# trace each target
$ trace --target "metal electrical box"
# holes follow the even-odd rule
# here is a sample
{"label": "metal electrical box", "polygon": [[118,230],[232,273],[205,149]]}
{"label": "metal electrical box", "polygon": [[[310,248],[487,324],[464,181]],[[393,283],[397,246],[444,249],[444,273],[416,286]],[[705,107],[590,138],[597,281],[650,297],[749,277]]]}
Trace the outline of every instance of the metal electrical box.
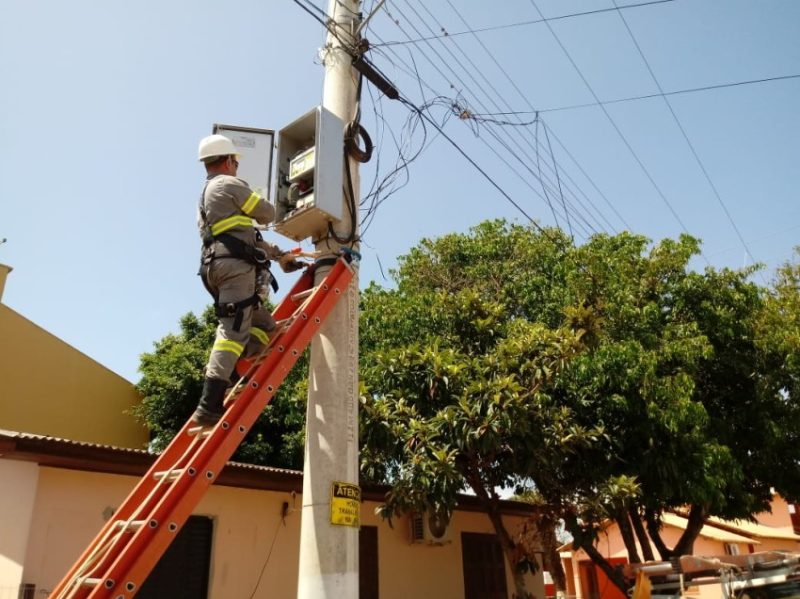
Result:
{"label": "metal electrical box", "polygon": [[271,190],[270,182],[272,177],[274,137],[275,133],[271,130],[220,124],[213,124],[212,133],[222,135],[230,139],[240,154],[237,177],[244,179],[255,192],[265,198],[269,198]]}
{"label": "metal electrical box", "polygon": [[341,119],[320,105],[278,132],[275,231],[296,241],[325,234],[330,223],[341,221],[343,206],[344,124]]}

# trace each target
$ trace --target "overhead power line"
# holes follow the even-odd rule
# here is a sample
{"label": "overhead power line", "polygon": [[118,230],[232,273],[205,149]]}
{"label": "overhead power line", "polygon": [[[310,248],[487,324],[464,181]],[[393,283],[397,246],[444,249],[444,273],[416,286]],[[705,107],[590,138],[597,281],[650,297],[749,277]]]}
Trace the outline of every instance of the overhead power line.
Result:
{"label": "overhead power line", "polygon": [[[616,10],[614,7],[606,8],[567,14],[554,17],[537,19],[486,27],[455,32],[448,32],[442,28],[443,34],[398,41],[391,41],[380,43],[384,46],[403,45],[416,44],[432,40],[446,38],[452,38],[464,35],[528,26],[545,22],[586,16],[609,12]],[[668,3],[676,0],[652,0],[623,6],[619,9],[627,9]]]}
{"label": "overhead power line", "polygon": [[[548,177],[540,178],[531,166],[536,160],[522,145],[526,145],[539,157],[539,147],[532,144],[530,138],[521,131],[513,131],[516,137],[508,136],[506,131],[498,130],[493,127],[487,127],[487,132],[491,135],[505,148],[509,155],[518,161],[521,167],[540,182],[543,187],[544,195],[539,194],[549,207],[556,222],[555,210],[545,186],[550,187],[554,196],[561,196],[566,218],[568,220],[567,207],[560,189],[559,173],[557,169],[547,165],[559,183],[559,186]],[[451,60],[445,58],[429,43],[427,44],[443,64],[455,77],[458,83],[480,103],[478,98],[452,66],[457,65],[466,76],[495,107],[500,108],[494,96],[499,96],[495,88],[465,51],[455,41],[454,46],[469,63],[470,68],[463,64],[460,58],[453,53],[450,45],[438,40],[440,44],[449,55]],[[586,234],[597,231],[580,212],[576,207],[572,206],[575,217],[584,222]],[[416,9],[406,0],[407,4],[417,18],[430,31],[434,31]],[[399,6],[395,3],[394,8],[398,10],[406,22],[419,34],[419,31],[409,18],[399,10]],[[420,7],[435,21],[434,16],[421,1]],[[437,70],[447,80],[447,76],[434,65]],[[481,78],[486,85],[477,80],[476,76]],[[510,147],[509,142],[516,147],[516,151]],[[430,59],[423,51],[423,56]],[[395,23],[402,29],[401,24]]]}
{"label": "overhead power line", "polygon": [[[532,189],[549,207],[557,224],[558,220],[550,196],[561,199],[561,207],[564,211],[564,216],[567,221],[572,221],[587,234],[596,233],[597,229],[589,221],[593,219],[600,229],[605,228],[599,222],[598,218],[613,230],[613,226],[563,167],[559,168],[552,148],[549,144],[545,146],[537,137],[532,144],[530,135],[520,127],[526,123],[512,121],[504,122],[486,122],[486,129],[503,147],[513,159],[519,162],[520,166],[542,185],[543,196],[537,189]],[[488,79],[484,72],[455,39],[450,44],[439,38],[438,43],[446,50],[461,69],[472,80],[494,106],[499,108],[498,102],[511,109],[505,96],[499,93],[496,84]],[[524,97],[506,71],[478,37],[478,42],[519,93]],[[551,157],[544,165],[553,177],[543,172],[537,173],[530,165],[540,166],[542,152]],[[444,28],[423,1],[416,1],[440,29]],[[517,129],[511,135],[499,127],[492,125],[514,125]],[[460,117],[464,120],[469,120],[473,107],[464,106],[464,112]],[[457,50],[469,64],[468,68],[452,53],[451,48]],[[454,5],[447,1],[467,28],[470,28]],[[412,8],[421,22],[432,32],[433,28]],[[517,139],[533,151],[536,157],[531,156],[519,143]],[[453,61],[444,61],[445,68],[452,70]],[[538,123],[546,127],[545,123],[536,118],[528,124]],[[507,166],[519,177],[524,178],[504,160]],[[584,196],[588,204],[588,208],[579,197]],[[402,25],[395,19],[395,24],[403,31]],[[477,82],[476,77],[480,78],[486,85]],[[509,143],[515,144],[517,151],[510,147]],[[402,15],[409,24],[414,27],[406,17]],[[566,194],[571,195],[571,199],[567,199]],[[568,211],[574,216],[571,220]],[[426,53],[418,50],[427,58]],[[462,84],[460,77],[456,76]]]}
{"label": "overhead power line", "polygon": [[[688,229],[649,171],[646,167],[606,108],[601,104],[599,98],[583,73],[568,51],[550,23],[546,21],[546,25],[554,38],[582,80],[616,132],[635,160],[657,193],[681,227],[685,233],[689,234]],[[544,17],[535,0],[529,0],[541,17]],[[708,262],[704,255],[704,259]]]}
{"label": "overhead power line", "polygon": [[485,179],[494,187],[523,215],[541,232],[545,234],[545,231],[513,198],[479,165],[449,136],[445,133],[443,129],[428,115],[411,102],[401,95],[399,101],[417,113],[422,118],[434,127],[442,137],[446,139]]}
{"label": "overhead power line", "polygon": [[[698,165],[724,213],[740,241],[753,262],[757,262],[756,261],[720,194],[716,186],[712,180],[705,166],[678,117],[670,101],[664,94],[663,89],[622,11],[618,9],[617,12],[639,54],[643,61],[652,79],[659,91],[667,107]],[[612,0],[615,7],[617,7],[617,0]]]}
{"label": "overhead power line", "polygon": [[709,85],[693,88],[641,95],[624,98],[547,108],[517,111],[486,113],[474,113],[479,117],[492,117],[516,115],[520,116],[585,108],[650,99],[661,97],[693,93],[749,85],[796,79],[800,79],[800,74],[793,74],[727,83]]}
{"label": "overhead power line", "polygon": [[[510,164],[508,156],[512,159],[520,160],[520,152],[525,153],[525,149],[518,145],[516,151],[511,148],[510,142],[503,139],[508,133],[495,131],[491,128],[487,128],[486,132],[503,148],[507,155],[505,156],[500,152],[483,136],[478,136],[479,140],[493,153],[535,194],[548,204],[547,198],[533,186],[527,178]],[[432,45],[429,44],[431,52],[421,52],[422,57],[430,63],[451,89],[463,89],[468,90],[468,86],[453,69],[453,64],[459,64],[457,57],[453,56],[448,60],[437,51]],[[418,75],[417,68],[413,67],[414,77],[419,83],[437,95],[442,95]],[[395,55],[400,62],[405,62],[397,54],[394,48],[375,46],[376,50],[384,54],[388,51]],[[535,179],[535,173],[529,166],[536,160],[529,156],[529,162],[521,161],[522,166]],[[393,20],[406,36],[411,37],[404,28],[401,21]],[[418,35],[420,31],[402,14],[403,21],[408,22]],[[394,4],[393,9],[399,11],[399,7]],[[585,231],[588,236],[591,225]],[[453,75],[448,74],[443,70],[449,70]],[[438,61],[433,60],[432,55],[435,55]],[[547,183],[555,189],[555,184]],[[410,58],[413,62],[413,54]]]}
{"label": "overhead power line", "polygon": [[[579,170],[598,193],[607,205],[628,230],[632,229],[615,207],[608,199],[595,182],[561,141],[551,128],[550,132],[555,140],[562,148]],[[534,111],[530,114],[538,114],[533,105],[504,67],[477,34],[473,34],[473,37],[486,53],[494,64],[525,103]],[[448,5],[453,10],[464,25],[469,28],[468,24],[461,13],[451,0],[447,0]],[[603,220],[614,230],[614,228],[597,208],[593,206]],[[592,204],[584,192],[578,188],[590,204]],[[510,107],[504,98],[505,104]]]}

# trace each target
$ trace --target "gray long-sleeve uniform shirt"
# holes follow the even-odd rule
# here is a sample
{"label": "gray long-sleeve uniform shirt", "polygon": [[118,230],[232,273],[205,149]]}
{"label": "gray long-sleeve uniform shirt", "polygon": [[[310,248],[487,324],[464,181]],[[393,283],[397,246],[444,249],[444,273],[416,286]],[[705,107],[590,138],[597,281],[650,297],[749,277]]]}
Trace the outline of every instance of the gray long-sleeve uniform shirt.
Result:
{"label": "gray long-sleeve uniform shirt", "polygon": [[[254,247],[260,247],[266,251],[269,258],[277,258],[282,252],[274,245],[258,241],[252,220],[265,225],[274,219],[274,206],[252,190],[244,180],[228,175],[209,175],[202,199],[202,206],[214,237],[224,232]],[[221,243],[216,243],[215,250],[218,256],[225,256],[227,251]],[[198,209],[198,226],[202,238],[204,222]]]}

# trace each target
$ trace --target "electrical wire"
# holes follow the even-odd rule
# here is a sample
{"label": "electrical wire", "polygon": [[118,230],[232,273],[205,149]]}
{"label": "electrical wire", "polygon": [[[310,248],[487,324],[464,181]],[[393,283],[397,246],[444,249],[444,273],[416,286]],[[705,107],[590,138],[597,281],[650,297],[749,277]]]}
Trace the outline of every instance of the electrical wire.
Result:
{"label": "electrical wire", "polygon": [[[484,96],[488,98],[490,102],[494,103],[492,96],[481,83],[471,73],[479,71],[472,62],[473,70],[467,69],[458,57],[451,51],[449,47],[439,40],[442,46],[452,59],[480,90]],[[473,97],[477,99],[477,95],[469,87],[451,65],[451,61],[446,60],[429,42],[428,46],[433,51],[436,56],[455,77],[457,81],[461,84],[463,90],[467,90]],[[538,176],[529,165],[534,159],[516,140],[512,140],[514,144],[519,151],[523,153],[525,160],[509,148],[509,153],[516,158],[522,165],[527,170],[535,177]],[[420,22],[427,27],[429,31],[433,31],[410,2],[405,2]],[[398,11],[414,30],[418,35],[420,32],[418,28],[400,10],[399,6],[395,5]],[[549,194],[545,193],[542,197],[555,216],[555,210],[549,198]],[[498,142],[502,142],[499,132],[488,129],[487,130]],[[421,8],[426,11],[431,18],[433,16],[423,3]],[[538,153],[536,149],[532,146],[528,144],[534,152]],[[469,58],[462,50],[462,54],[469,60]],[[544,186],[544,181],[540,178],[540,183]],[[397,21],[397,25],[402,28]]]}
{"label": "electrical wire", "polygon": [[[480,138],[483,143],[516,175],[538,196],[542,197],[540,192],[531,185],[529,181],[510,164],[507,159],[500,154],[495,148],[484,139]],[[437,90],[433,89],[429,84],[420,78],[419,82],[434,93],[438,93]],[[506,151],[513,154],[513,150],[508,146],[509,145],[501,140],[499,141]],[[396,55],[396,52],[390,48],[389,50]],[[378,49],[378,53],[385,53]],[[387,59],[392,60],[386,54]]]}
{"label": "electrical wire", "polygon": [[[471,69],[466,68],[461,60],[450,51],[449,46],[440,40],[440,43],[449,54],[456,62],[457,65],[462,69],[489,101],[497,107],[500,107],[495,100],[495,96],[500,96],[495,92],[494,94],[489,92],[471,73],[477,73],[483,80],[490,89],[493,89],[491,82],[487,79],[481,70],[457,42],[453,42],[454,46],[469,63]],[[537,175],[528,164],[533,162],[533,158],[515,141],[515,145],[525,156],[527,162],[522,160],[515,152],[511,152],[512,156],[518,159],[524,168],[530,172],[535,178]],[[522,131],[514,131],[524,143],[537,155],[537,161],[540,152],[538,145],[531,144],[530,139],[524,136]],[[420,6],[428,15],[428,16],[436,21],[437,26],[443,29],[442,25],[435,17],[424,3],[420,2]],[[406,2],[419,20],[424,23],[424,20],[408,0]],[[548,178],[548,182],[555,195],[555,184]],[[451,67],[450,69],[463,85],[466,85]],[[502,124],[517,125],[523,125],[523,123],[506,122]],[[593,232],[597,231],[584,219],[586,223]],[[549,194],[545,194],[545,201],[549,203]],[[558,180],[558,174],[556,170],[551,170]],[[496,136],[500,133],[496,130],[490,133]],[[429,31],[433,31],[431,27],[426,25]],[[554,155],[552,160],[556,161]],[[550,206],[552,212],[555,210]],[[566,211],[566,206],[564,203],[564,208]],[[565,218],[569,218],[565,213]],[[440,56],[437,51],[437,56]],[[474,93],[473,96],[477,97]]]}
{"label": "electrical wire", "polygon": [[[539,142],[538,136],[539,128],[539,121],[538,116],[533,120],[536,126],[535,131],[535,138],[537,146]],[[541,167],[540,153],[537,152],[536,157],[537,168],[540,176],[540,181],[542,176]],[[552,214],[557,227],[561,228],[555,212],[551,207]],[[543,185],[541,190],[547,195],[547,187]],[[567,222],[569,223],[568,215],[565,208],[565,215],[567,218]],[[573,237],[571,226],[570,227],[570,237]],[[550,204],[549,199],[547,204]],[[563,194],[562,197],[563,200]]]}
{"label": "electrical wire", "polygon": [[[513,142],[517,150],[512,149],[508,142],[504,141],[499,133],[490,128],[488,131],[506,150],[518,162],[536,179],[536,172],[529,166],[535,159],[516,141]],[[423,55],[442,77],[447,81],[451,88],[457,89],[456,80],[462,89],[469,90],[469,87],[461,78],[450,65],[451,61],[446,60],[434,47],[428,44],[431,50],[447,70],[448,69],[456,79],[452,80],[434,61],[430,56],[425,53]],[[454,55],[446,48],[455,62],[461,66],[462,70],[468,73],[473,82],[483,91],[484,95],[489,96],[491,102],[491,96],[475,78],[471,76],[468,69],[464,67],[459,58]],[[420,31],[416,27],[406,16],[396,4],[394,8],[413,29],[420,36]],[[407,37],[411,37],[409,33],[405,30],[398,19],[393,19],[395,23]],[[587,225],[587,231],[594,231],[594,227],[588,223],[585,218],[582,218]],[[537,192],[537,195],[547,203],[550,199]],[[412,7],[411,7],[419,19],[424,22],[418,12]],[[555,185],[549,180],[550,187],[555,190]],[[521,152],[527,161],[520,157]],[[518,171],[513,172],[519,176]],[[529,144],[530,140],[525,140]],[[575,210],[576,214],[579,212]]]}
{"label": "electrical wire", "polygon": [[249,599],[253,599],[261,582],[262,578],[270,559],[280,528],[281,524],[285,524],[283,518],[278,520],[270,547],[267,555],[263,564],[257,580]]}
{"label": "electrical wire", "polygon": [[630,37],[668,109],[712,191],[714,195],[745,250],[749,254],[752,261],[756,261],[737,225],[733,219],[718,190],[696,150],[677,115],[670,101],[664,94],[663,89],[633,32],[627,20],[617,4],[616,0],[611,1],[617,9],[617,13],[625,27]]}
{"label": "electrical wire", "polygon": [[[548,176],[546,178],[552,194],[562,198],[562,207],[566,210],[572,209],[573,214],[588,225],[592,232],[597,232],[594,226],[588,224],[588,220],[581,215],[581,210],[592,213],[578,196],[577,192],[571,192],[576,203],[580,205],[580,209],[570,201],[570,209],[566,205],[566,200],[560,174],[557,167],[557,162],[551,146],[545,147],[535,137],[535,141],[532,145],[530,138],[523,135],[524,131],[516,131],[519,137],[536,155],[536,161],[540,164],[540,156],[542,152],[548,153],[553,164],[546,164],[552,174],[555,181]],[[491,90],[495,90],[493,94],[488,93],[482,85],[480,88],[493,104],[498,107],[498,103],[494,98],[508,106],[507,102],[503,96],[496,91],[496,86],[485,76],[483,72],[457,42],[453,41],[454,45],[469,63],[471,69],[467,69],[461,65],[467,73],[476,72]],[[589,205],[607,225],[613,228],[601,212],[596,209],[585,193],[572,178],[568,177],[577,190],[587,201]],[[539,115],[532,121],[527,122],[501,121],[496,121],[496,124],[522,127],[532,124],[538,123]],[[421,1],[421,5],[431,18],[436,18]],[[527,163],[522,163],[526,170],[530,170]],[[569,215],[565,213],[565,219],[570,220]],[[442,28],[441,23],[437,21],[437,25]],[[604,228],[596,221],[601,229]],[[528,154],[527,159],[532,162]],[[440,42],[443,46],[445,42]]]}
{"label": "electrical wire", "polygon": [[[552,236],[550,232],[537,223],[500,185],[497,181],[492,178],[458,143],[445,133],[443,124],[441,125],[428,114],[429,107],[419,107],[399,92],[397,100],[411,111],[407,122],[416,121],[426,130],[425,123],[430,125],[456,149],[459,154],[465,159],[514,207],[544,236],[549,239],[560,252],[567,256],[567,249],[563,243],[564,239],[558,239]],[[437,101],[441,104],[441,99],[434,98],[429,104],[434,105]],[[582,266],[578,264],[579,269],[583,270]],[[416,119],[411,118],[416,115]]]}
{"label": "electrical wire", "polygon": [[[558,172],[558,166],[555,160],[554,155],[547,128],[544,128],[545,135],[547,142],[549,153],[553,160],[553,167],[555,172],[556,178],[558,185],[560,197],[563,205],[565,201],[560,178]],[[565,213],[567,214],[567,223],[571,238],[573,237],[572,226],[569,219],[569,215],[566,210],[566,206],[564,206]]]}
{"label": "electrical wire", "polygon": [[[503,66],[476,33],[473,37],[493,63],[504,76],[509,83],[526,104],[537,114],[532,104]],[[551,129],[552,135],[585,177],[599,194],[606,204],[620,220],[626,228],[630,230],[631,228],[609,200],[600,190],[598,186],[581,165],[577,161]],[[602,220],[608,224],[612,231],[616,232],[616,230],[608,221],[603,213],[592,204],[588,197],[572,178],[567,176],[600,216]],[[464,25],[469,28],[469,25],[458,9],[451,0],[447,0],[448,4]],[[510,107],[506,99],[505,104]]]}
{"label": "electrical wire", "polygon": [[485,118],[503,116],[518,115],[522,116],[578,109],[600,106],[606,106],[614,104],[651,99],[655,98],[715,90],[741,86],[791,80],[800,78],[800,74],[778,76],[720,84],[715,84],[692,88],[655,93],[602,101],[547,108],[516,111],[485,113],[475,113],[474,117]]}
{"label": "electrical wire", "polygon": [[434,120],[418,107],[401,95],[399,101],[418,114],[423,119],[436,128],[440,135],[446,139],[467,161],[525,217],[541,232],[545,231],[508,193],[449,136],[442,129]]}
{"label": "electrical wire", "polygon": [[[611,124],[657,193],[686,234],[689,234],[688,229],[651,174],[604,105],[599,106]],[[552,35],[592,95],[596,102],[600,102],[599,98],[594,90],[578,66],[549,22],[545,22]],[[529,0],[539,15],[544,17],[535,0]],[[701,250],[701,255],[708,265],[710,264]]]}
{"label": "electrical wire", "polygon": [[[359,162],[366,162],[372,154],[371,142],[367,134],[367,150],[362,152],[355,141],[347,142],[349,135],[346,135],[343,149],[344,157],[343,161],[346,178],[346,186],[344,190],[344,194],[347,200],[346,205],[349,215],[349,230],[346,236],[340,236],[335,230],[332,223],[328,222],[328,235],[336,241],[352,248],[359,240],[357,233],[357,201],[355,195],[350,162],[350,156]],[[354,130],[366,132],[360,124],[361,107],[360,108],[363,85],[363,76],[359,76],[356,91],[356,105],[353,119],[347,126],[348,133]]]}
{"label": "electrical wire", "polygon": [[[380,179],[380,165],[376,164],[375,176],[369,192],[365,195],[360,204],[364,213],[361,231],[363,236],[370,226],[378,207],[386,200],[409,182],[408,165],[420,155],[429,145],[427,130],[425,122],[409,113],[398,140],[390,126],[389,131],[397,152],[397,156],[394,167]],[[382,113],[382,96],[376,102],[369,85],[367,89],[371,99],[376,123],[376,128],[380,133],[381,137],[379,141],[376,162],[379,162],[383,141],[383,133],[387,125]],[[414,143],[415,133],[420,125],[422,129],[422,140],[418,149],[414,150]],[[430,104],[439,102],[439,98],[434,98]],[[403,181],[397,181],[403,175]]]}
{"label": "electrical wire", "polygon": [[[453,38],[464,35],[481,33],[538,24],[547,21],[555,21],[577,17],[581,17],[613,11],[616,8],[604,8],[593,10],[567,14],[554,17],[523,21],[519,22],[455,32],[448,32],[442,28],[443,34],[401,41],[393,41],[385,42],[381,45],[387,46],[415,44],[425,41],[444,38]],[[643,7],[672,2],[675,0],[653,0],[649,1],[626,5],[620,8],[625,9]]]}

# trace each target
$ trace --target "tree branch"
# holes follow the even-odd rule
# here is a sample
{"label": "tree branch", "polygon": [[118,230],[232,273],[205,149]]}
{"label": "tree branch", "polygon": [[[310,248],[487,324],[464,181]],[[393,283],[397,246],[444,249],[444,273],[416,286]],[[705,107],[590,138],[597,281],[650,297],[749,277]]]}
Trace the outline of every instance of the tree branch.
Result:
{"label": "tree branch", "polygon": [[628,553],[630,563],[641,563],[641,559],[638,552],[635,539],[629,518],[628,517],[628,511],[624,508],[620,508],[617,512],[616,518],[619,529]]}
{"label": "tree branch", "polygon": [[662,560],[668,560],[675,554],[665,544],[660,534],[660,522],[656,515],[655,511],[648,507],[645,511],[645,520],[648,533],[660,555]]}
{"label": "tree branch", "polygon": [[591,560],[595,564],[603,571],[611,582],[625,595],[627,595],[627,585],[621,571],[613,567],[600,553],[593,544],[593,540],[588,537],[578,522],[577,517],[573,514],[565,514],[564,519],[566,527],[573,537],[573,548],[584,550]]}
{"label": "tree branch", "polygon": [[641,517],[638,510],[635,506],[629,506],[629,516],[640,546],[642,550],[642,554],[645,561],[654,561],[655,559],[650,541],[645,530]]}
{"label": "tree branch", "polygon": [[693,504],[689,511],[687,526],[674,548],[673,554],[678,556],[683,555],[692,555],[694,542],[702,529],[705,523],[707,516],[706,510],[704,506],[697,504]]}

